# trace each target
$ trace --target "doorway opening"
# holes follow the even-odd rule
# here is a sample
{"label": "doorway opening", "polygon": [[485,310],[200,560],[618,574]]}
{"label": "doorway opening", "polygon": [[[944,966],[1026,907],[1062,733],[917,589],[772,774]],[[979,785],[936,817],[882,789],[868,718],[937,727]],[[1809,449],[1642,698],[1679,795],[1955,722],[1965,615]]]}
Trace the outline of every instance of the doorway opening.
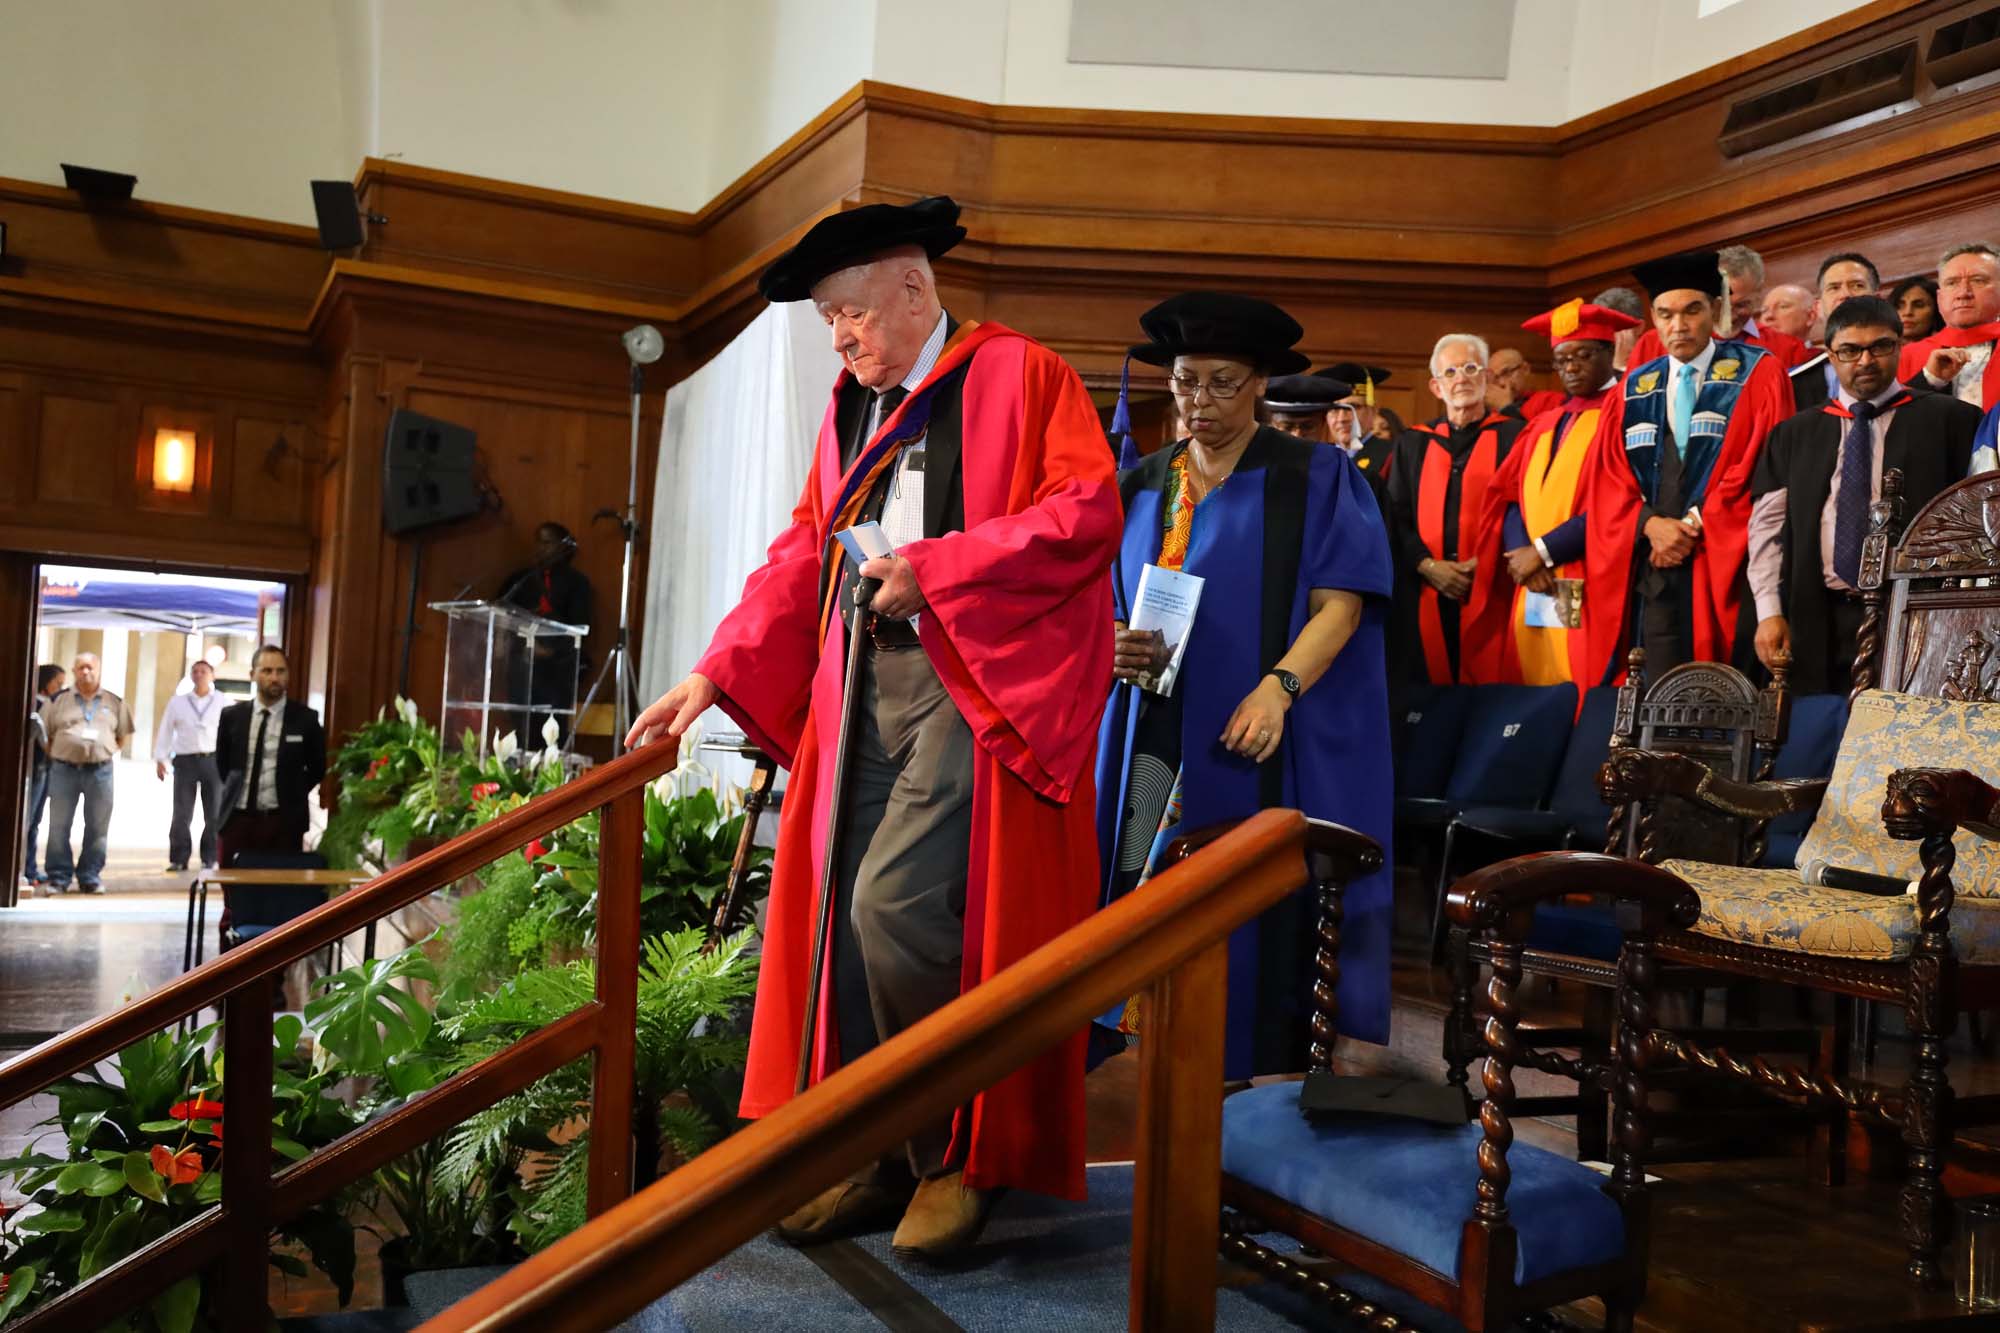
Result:
{"label": "doorway opening", "polygon": [[[188,874],[168,872],[174,785],[170,766],[163,773],[156,747],[166,706],[176,695],[192,692],[191,668],[198,659],[213,667],[215,707],[251,697],[250,667],[256,648],[265,642],[284,646],[289,588],[282,580],[237,578],[196,572],[172,573],[101,566],[45,564],[39,567],[35,645],[36,677],[48,666],[63,670],[63,687],[79,655],[96,657],[103,690],[119,695],[130,714],[132,734],[112,761],[112,807],[101,883],[107,893],[184,893]],[[55,831],[47,797],[29,812],[30,858],[19,869],[22,896],[47,894],[47,851]],[[80,807],[68,832],[73,860],[81,860],[85,820]],[[200,846],[202,816],[197,806],[189,833]]]}

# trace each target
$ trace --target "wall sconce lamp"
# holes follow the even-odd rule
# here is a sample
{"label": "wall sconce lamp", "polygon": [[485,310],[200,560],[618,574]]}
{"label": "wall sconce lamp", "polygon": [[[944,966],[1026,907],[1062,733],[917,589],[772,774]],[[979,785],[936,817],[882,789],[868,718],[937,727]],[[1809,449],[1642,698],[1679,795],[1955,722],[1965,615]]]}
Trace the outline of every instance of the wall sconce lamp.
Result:
{"label": "wall sconce lamp", "polygon": [[192,493],[195,485],[196,437],[192,431],[163,428],[155,431],[152,482],[154,489],[160,492],[182,494]]}

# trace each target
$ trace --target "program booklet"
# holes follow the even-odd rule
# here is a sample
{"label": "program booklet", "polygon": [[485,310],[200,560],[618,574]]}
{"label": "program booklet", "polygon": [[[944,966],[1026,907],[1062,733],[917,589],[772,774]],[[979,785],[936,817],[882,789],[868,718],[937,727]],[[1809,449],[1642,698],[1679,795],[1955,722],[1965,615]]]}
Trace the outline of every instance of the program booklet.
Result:
{"label": "program booklet", "polygon": [[1167,664],[1158,674],[1142,674],[1135,682],[1142,688],[1162,696],[1171,694],[1181,663],[1189,631],[1193,625],[1204,581],[1201,577],[1147,563],[1142,570],[1128,628],[1135,631],[1157,631],[1170,652]]}

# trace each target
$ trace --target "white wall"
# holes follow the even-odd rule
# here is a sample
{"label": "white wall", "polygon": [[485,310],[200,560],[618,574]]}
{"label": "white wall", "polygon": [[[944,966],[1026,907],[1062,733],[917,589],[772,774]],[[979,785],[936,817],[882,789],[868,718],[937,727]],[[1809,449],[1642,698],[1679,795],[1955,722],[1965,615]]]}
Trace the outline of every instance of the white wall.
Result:
{"label": "white wall", "polygon": [[[60,184],[60,160],[138,173],[140,198],[309,224],[308,178],[351,176],[367,154],[546,187],[687,210],[699,208],[863,77],[986,102],[1022,105],[1505,124],[1558,124],[1852,9],[1854,0],[1738,0],[1703,18],[1696,0],[1517,0],[1507,79],[1384,77],[1069,63],[1070,0],[279,0],[176,0],[171,5],[118,0],[13,1],[0,25],[0,174]],[[1258,0],[1234,0],[1246,23],[1256,23]]]}
{"label": "white wall", "polygon": [[60,161],[139,175],[138,197],[266,218],[310,220],[309,178],[352,175],[362,154],[342,113],[336,16],[342,0],[261,4],[237,0],[178,0],[165,4],[109,0],[19,0],[0,13],[0,175],[61,185]]}

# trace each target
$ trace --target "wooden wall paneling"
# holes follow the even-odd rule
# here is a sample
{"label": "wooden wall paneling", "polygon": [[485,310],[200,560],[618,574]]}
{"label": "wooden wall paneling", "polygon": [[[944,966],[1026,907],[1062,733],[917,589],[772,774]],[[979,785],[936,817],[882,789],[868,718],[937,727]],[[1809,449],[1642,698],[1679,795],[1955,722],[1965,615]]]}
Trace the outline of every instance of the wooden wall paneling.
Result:
{"label": "wooden wall paneling", "polygon": [[20,505],[31,491],[35,469],[27,463],[33,456],[28,442],[27,413],[30,396],[27,390],[27,377],[19,372],[0,370],[0,460],[9,460],[0,469],[0,511]]}
{"label": "wooden wall paneling", "polygon": [[0,178],[0,205],[8,223],[8,287],[66,293],[81,298],[109,296],[115,308],[139,307],[162,301],[179,309],[212,311],[227,320],[274,325],[303,318],[329,262],[314,229],[141,201],[87,208],[69,189]]}
{"label": "wooden wall paneling", "polygon": [[381,262],[626,298],[668,301],[689,294],[703,277],[701,247],[691,214],[513,184],[397,162],[368,159],[357,181],[366,209],[388,217],[387,223],[369,225],[360,257]]}
{"label": "wooden wall paneling", "polygon": [[276,420],[241,413],[234,418],[231,439],[230,492],[223,507],[233,516],[304,529],[309,493],[306,451],[311,447],[308,429],[302,420]]}
{"label": "wooden wall paneling", "polygon": [[40,504],[100,505],[127,482],[128,467],[118,444],[129,435],[120,429],[120,405],[115,394],[90,394],[76,390],[66,391],[45,389],[39,403],[34,500]]}

